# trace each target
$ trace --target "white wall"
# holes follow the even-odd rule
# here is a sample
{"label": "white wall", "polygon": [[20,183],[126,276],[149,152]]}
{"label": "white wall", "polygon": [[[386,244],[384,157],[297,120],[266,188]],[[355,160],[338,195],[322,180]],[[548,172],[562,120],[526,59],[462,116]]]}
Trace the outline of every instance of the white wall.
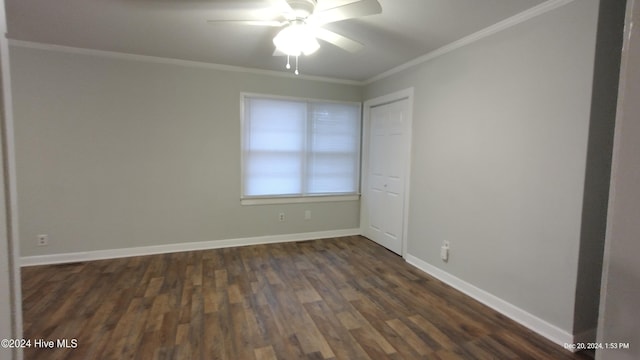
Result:
{"label": "white wall", "polygon": [[[0,181],[0,275],[0,339],[4,339],[13,338],[12,319],[13,309],[11,297],[13,293],[11,286],[12,276],[10,261],[9,257],[11,253],[9,243],[8,230],[6,218],[6,204],[8,203],[5,195],[4,186],[5,172],[4,167],[0,167],[0,171],[3,180]],[[11,357],[12,349],[0,348],[0,359],[8,359]],[[2,158],[2,152],[4,140],[0,136],[0,158]],[[0,111],[4,112],[4,106],[0,106]],[[4,116],[0,116],[1,121]]]}
{"label": "white wall", "polygon": [[620,77],[620,86],[615,135],[614,152],[607,230],[604,266],[598,337],[598,342],[630,343],[630,350],[603,350],[596,353],[596,359],[632,360],[640,358],[640,314],[637,309],[640,302],[640,262],[638,258],[640,251],[640,168],[640,102],[640,26],[640,5],[637,0],[629,0],[627,11],[627,24],[635,23],[630,37],[626,37]]}
{"label": "white wall", "polygon": [[[449,53],[370,84],[365,90],[365,100],[409,87],[415,88],[411,189],[408,240],[408,253],[559,328],[567,334],[572,334],[582,210],[598,7],[598,0],[580,0],[561,7]],[[446,264],[439,259],[439,247],[444,239],[451,242],[450,259]]]}
{"label": "white wall", "polygon": [[[8,230],[6,220],[6,215],[5,206],[7,203],[4,190],[4,178],[5,174],[4,167],[0,167],[0,173],[2,173],[3,179],[0,183],[2,190],[0,190],[0,218],[0,339],[6,339],[13,338],[12,319],[13,309],[11,297],[13,293],[11,286],[12,276],[10,261],[9,257],[11,253],[8,241]],[[0,348],[0,359],[9,359],[12,353],[12,349]],[[0,150],[3,141],[0,137]]]}
{"label": "white wall", "polygon": [[[6,172],[4,166],[4,136],[0,136],[0,156],[3,166],[0,166],[0,173],[3,177],[0,181],[0,339],[4,339],[13,338],[12,319],[13,310],[12,303],[12,291],[11,286],[12,276],[10,259],[11,249],[9,245],[9,232],[7,224],[7,214],[6,212],[8,201],[5,191]],[[0,73],[0,121],[4,122],[5,107],[2,97],[4,90],[2,83]],[[11,349],[0,348],[0,359],[8,359],[11,355]],[[4,14],[1,14],[0,22],[5,23]],[[4,2],[0,2],[0,6],[4,6]],[[4,50],[0,46],[0,53]],[[0,30],[0,35],[5,33]]]}
{"label": "white wall", "polygon": [[[138,60],[133,60],[11,45],[12,67],[21,245],[22,256],[53,254],[283,234],[358,228],[359,201],[286,205],[240,206],[240,91],[350,101],[361,101],[361,88],[357,86]],[[36,247],[37,234],[48,234],[50,246]],[[312,210],[312,220],[304,221],[305,209]],[[278,212],[286,212],[286,222],[278,222]]]}

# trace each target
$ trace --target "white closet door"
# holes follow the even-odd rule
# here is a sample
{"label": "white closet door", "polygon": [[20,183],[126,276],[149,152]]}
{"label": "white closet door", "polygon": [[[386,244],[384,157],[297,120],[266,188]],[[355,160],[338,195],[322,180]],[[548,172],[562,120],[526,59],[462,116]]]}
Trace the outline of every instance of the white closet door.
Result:
{"label": "white closet door", "polygon": [[363,208],[365,219],[364,236],[399,254],[402,254],[405,200],[405,178],[407,171],[409,138],[410,132],[408,114],[409,101],[405,99],[370,108],[368,137],[366,187],[364,195],[366,204]]}

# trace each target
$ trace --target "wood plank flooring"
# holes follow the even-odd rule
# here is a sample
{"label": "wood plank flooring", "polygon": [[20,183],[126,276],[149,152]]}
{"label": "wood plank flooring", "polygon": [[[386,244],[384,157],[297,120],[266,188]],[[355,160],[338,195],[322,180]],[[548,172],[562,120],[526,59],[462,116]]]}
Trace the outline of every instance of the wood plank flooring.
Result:
{"label": "wood plank flooring", "polygon": [[77,348],[26,349],[24,359],[385,359],[586,359],[585,355],[570,353],[492,310],[409,265],[401,258],[365,238],[356,236],[321,240],[136,257],[71,264],[22,268],[25,339],[77,339]]}

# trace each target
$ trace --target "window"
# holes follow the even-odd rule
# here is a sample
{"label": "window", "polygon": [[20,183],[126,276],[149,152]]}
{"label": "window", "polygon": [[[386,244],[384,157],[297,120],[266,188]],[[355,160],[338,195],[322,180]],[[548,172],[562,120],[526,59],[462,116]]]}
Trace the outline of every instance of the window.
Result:
{"label": "window", "polygon": [[243,173],[242,198],[247,199],[285,197],[285,198],[300,198],[341,195],[357,195],[359,188],[361,107],[359,103],[344,103],[295,99],[272,98],[244,94],[242,101],[243,112],[242,135],[242,169]]}

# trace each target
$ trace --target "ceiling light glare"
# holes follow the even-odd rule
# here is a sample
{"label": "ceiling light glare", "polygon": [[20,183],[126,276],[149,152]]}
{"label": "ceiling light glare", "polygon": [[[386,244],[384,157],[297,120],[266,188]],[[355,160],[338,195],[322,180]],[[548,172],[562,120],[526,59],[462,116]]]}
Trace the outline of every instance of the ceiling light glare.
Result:
{"label": "ceiling light glare", "polygon": [[317,51],[320,46],[310,27],[303,23],[293,23],[280,31],[273,40],[274,44],[277,49],[290,56],[310,55]]}

